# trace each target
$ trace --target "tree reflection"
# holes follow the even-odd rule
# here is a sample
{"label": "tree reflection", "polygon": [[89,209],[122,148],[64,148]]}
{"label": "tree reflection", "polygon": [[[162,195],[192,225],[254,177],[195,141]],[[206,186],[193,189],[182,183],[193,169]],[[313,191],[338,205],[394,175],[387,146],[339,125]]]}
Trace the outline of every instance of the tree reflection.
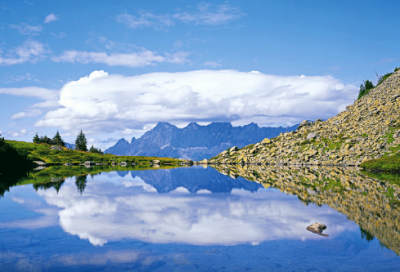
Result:
{"label": "tree reflection", "polygon": [[79,192],[81,193],[79,194],[82,194],[87,184],[87,175],[82,175],[84,176],[76,176],[75,179],[76,179],[75,183]]}

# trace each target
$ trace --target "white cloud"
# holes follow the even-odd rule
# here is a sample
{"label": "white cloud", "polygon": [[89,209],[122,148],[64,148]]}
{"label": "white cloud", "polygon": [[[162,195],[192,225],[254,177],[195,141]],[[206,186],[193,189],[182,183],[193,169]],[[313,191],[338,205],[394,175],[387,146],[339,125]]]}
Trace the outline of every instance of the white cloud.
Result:
{"label": "white cloud", "polygon": [[40,59],[44,57],[45,51],[46,51],[43,44],[39,42],[30,40],[24,42],[21,46],[15,48],[9,51],[6,57],[0,56],[0,65],[11,65],[18,64],[30,61],[31,62],[35,62]]}
{"label": "white cloud", "polygon": [[21,129],[17,131],[11,131],[7,134],[11,134],[14,137],[20,137],[24,136],[29,132],[25,129]]}
{"label": "white cloud", "polygon": [[210,66],[215,68],[216,67],[222,66],[221,65],[221,64],[217,62],[212,61],[208,61],[203,64],[206,66]]}
{"label": "white cloud", "polygon": [[214,5],[203,3],[198,5],[194,11],[183,11],[175,13],[171,15],[170,14],[156,15],[147,11],[139,11],[137,16],[126,13],[121,14],[116,17],[116,21],[125,25],[129,28],[135,28],[153,27],[157,29],[161,29],[175,24],[175,21],[180,21],[187,24],[192,23],[198,25],[222,25],[237,19],[245,15],[236,7],[232,7],[226,4],[220,5]]}
{"label": "white cloud", "polygon": [[61,39],[65,37],[67,35],[65,33],[61,32],[58,33],[60,34],[51,33],[51,35],[59,39]]}
{"label": "white cloud", "polygon": [[32,35],[36,36],[37,34],[43,30],[43,27],[39,25],[37,26],[32,26],[28,24],[24,23],[19,24],[21,25],[10,25],[9,24],[10,28],[16,29],[18,30],[20,34],[25,35]]}
{"label": "white cloud", "polygon": [[102,63],[111,66],[144,67],[142,66],[154,65],[158,63],[166,62],[171,63],[183,63],[187,61],[186,58],[189,54],[185,52],[180,52],[173,54],[167,54],[164,56],[159,55],[155,52],[148,50],[143,49],[139,52],[127,53],[115,53],[109,54],[105,52],[97,52],[75,51],[64,51],[62,55],[51,58],[55,62],[72,62],[70,63],[78,62],[83,64],[92,63]]}
{"label": "white cloud", "polygon": [[16,114],[12,115],[10,119],[18,119],[27,117],[31,117],[40,115],[42,112],[40,110],[34,109],[33,110],[26,112],[20,112]]}
{"label": "white cloud", "polygon": [[58,107],[59,92],[57,91],[44,88],[36,87],[24,87],[22,88],[0,88],[0,94],[14,95],[17,96],[31,97],[39,99],[45,101],[33,105],[33,107],[44,108],[51,108]]}
{"label": "white cloud", "polygon": [[141,11],[139,11],[139,16],[136,16],[128,14],[127,13],[121,14],[116,17],[116,21],[119,23],[125,24],[128,28],[140,28],[152,26],[156,28],[159,28],[165,26],[170,26],[174,24],[174,22],[167,13],[167,15],[155,15],[149,12]]}
{"label": "white cloud", "polygon": [[[127,175],[122,178],[114,176],[111,184],[110,178],[97,176],[92,180],[88,180],[88,185],[82,195],[77,191],[74,178],[67,179],[58,193],[54,190],[38,190],[38,195],[44,198],[47,204],[58,208],[59,222],[64,231],[85,240],[96,246],[100,246],[112,242],[130,239],[159,244],[166,243],[181,243],[193,245],[220,245],[257,244],[264,241],[285,239],[304,240],[309,239],[318,240],[322,238],[306,230],[306,226],[316,222],[322,222],[329,226],[329,235],[334,237],[346,230],[356,229],[357,225],[347,220],[344,216],[325,205],[321,207],[314,205],[304,206],[296,197],[274,192],[270,190],[261,190],[256,193],[240,190],[233,190],[231,194],[217,197],[213,194],[189,194],[186,188],[181,187],[167,194],[160,194],[149,185],[138,179]],[[7,227],[10,223],[5,221],[2,226]]]}
{"label": "white cloud", "polygon": [[58,17],[53,13],[51,14],[50,14],[45,17],[44,23],[50,23],[50,22],[58,20]]}
{"label": "white cloud", "polygon": [[222,5],[211,5],[206,3],[202,3],[198,5],[197,11],[193,12],[182,12],[174,14],[172,17],[186,23],[191,23],[207,25],[219,25],[228,23],[230,21],[238,19],[244,15],[237,7],[232,7],[226,4]]}
{"label": "white cloud", "polygon": [[306,119],[328,118],[335,115],[352,102],[357,93],[357,87],[343,84],[332,76],[283,76],[267,75],[256,71],[248,72],[241,72],[233,70],[202,70],[198,71],[171,73],[153,73],[136,76],[127,77],[119,75],[110,75],[103,71],[95,71],[88,76],[79,79],[65,84],[60,92],[60,108],[48,112],[42,119],[37,122],[36,126],[64,128],[64,130],[81,129],[89,132],[109,132],[117,130],[129,132],[142,129],[146,125],[154,124],[160,121],[179,122],[202,121],[206,122],[217,121],[249,121],[256,118],[260,125],[283,124],[291,125]]}

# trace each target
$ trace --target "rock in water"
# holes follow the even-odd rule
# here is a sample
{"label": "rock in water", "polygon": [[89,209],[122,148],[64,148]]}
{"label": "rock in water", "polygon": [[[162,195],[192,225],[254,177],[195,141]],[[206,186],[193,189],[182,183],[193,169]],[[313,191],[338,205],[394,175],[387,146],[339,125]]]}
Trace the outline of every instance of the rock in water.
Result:
{"label": "rock in water", "polygon": [[315,223],[307,227],[306,229],[309,231],[322,236],[330,236],[326,234],[321,233],[327,228],[324,224],[323,224],[316,222],[318,223]]}

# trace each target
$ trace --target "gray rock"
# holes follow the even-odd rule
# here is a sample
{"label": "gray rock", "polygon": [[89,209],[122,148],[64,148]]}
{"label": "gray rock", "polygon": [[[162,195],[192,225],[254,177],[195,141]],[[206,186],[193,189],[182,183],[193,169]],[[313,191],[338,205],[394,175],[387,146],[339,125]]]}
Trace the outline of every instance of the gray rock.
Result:
{"label": "gray rock", "polygon": [[316,133],[310,133],[307,135],[307,139],[311,139],[316,138]]}
{"label": "gray rock", "polygon": [[155,164],[159,165],[160,164],[160,160],[153,160],[153,164]]}
{"label": "gray rock", "polygon": [[92,161],[86,161],[85,164],[85,166],[89,165],[87,166],[94,165],[96,164]]}
{"label": "gray rock", "polygon": [[233,146],[235,147],[230,148],[229,152],[237,151],[238,150],[237,146]]}
{"label": "gray rock", "polygon": [[126,162],[120,162],[119,165],[124,167],[128,165],[127,164]]}
{"label": "gray rock", "polygon": [[42,166],[46,165],[46,163],[41,161],[32,161],[36,164]]}
{"label": "gray rock", "polygon": [[65,163],[64,166],[73,166],[73,164],[71,163]]}
{"label": "gray rock", "polygon": [[327,228],[324,224],[323,224],[316,222],[318,223],[315,223],[307,227],[306,229],[309,231],[322,236],[330,236],[326,234],[321,233]]}
{"label": "gray rock", "polygon": [[53,145],[49,148],[52,150],[62,150],[64,149],[60,146],[56,145]]}

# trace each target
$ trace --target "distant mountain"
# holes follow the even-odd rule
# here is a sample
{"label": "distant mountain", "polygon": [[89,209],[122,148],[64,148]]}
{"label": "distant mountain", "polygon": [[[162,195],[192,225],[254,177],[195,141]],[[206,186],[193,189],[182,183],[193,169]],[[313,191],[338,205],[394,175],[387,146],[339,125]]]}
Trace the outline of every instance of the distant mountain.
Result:
{"label": "distant mountain", "polygon": [[65,147],[69,149],[74,150],[75,148],[75,144],[73,144],[65,143]]}
{"label": "distant mountain", "polygon": [[240,148],[252,143],[261,141],[265,138],[273,138],[282,133],[296,130],[298,125],[290,127],[260,127],[254,123],[244,126],[234,127],[229,123],[222,122],[220,123],[215,122],[205,126],[198,125],[197,123],[191,123],[186,127],[181,129],[166,122],[160,122],[151,130],[138,139],[134,137],[130,143],[124,139],[120,139],[115,145],[105,150],[105,153],[117,155],[146,156],[169,157],[176,157],[185,159],[200,160],[206,158],[208,159],[218,154],[229,147],[236,146]]}
{"label": "distant mountain", "polygon": [[217,171],[210,167],[206,168],[193,166],[189,168],[161,169],[154,171],[118,171],[117,174],[124,178],[126,175],[131,174],[132,178],[139,177],[146,183],[150,185],[156,189],[158,193],[168,193],[180,187],[186,188],[191,193],[196,193],[201,190],[207,190],[213,193],[231,193],[233,189],[242,189],[251,192],[255,192],[264,186],[255,182],[250,182],[243,178],[234,179],[228,176],[222,175]]}

